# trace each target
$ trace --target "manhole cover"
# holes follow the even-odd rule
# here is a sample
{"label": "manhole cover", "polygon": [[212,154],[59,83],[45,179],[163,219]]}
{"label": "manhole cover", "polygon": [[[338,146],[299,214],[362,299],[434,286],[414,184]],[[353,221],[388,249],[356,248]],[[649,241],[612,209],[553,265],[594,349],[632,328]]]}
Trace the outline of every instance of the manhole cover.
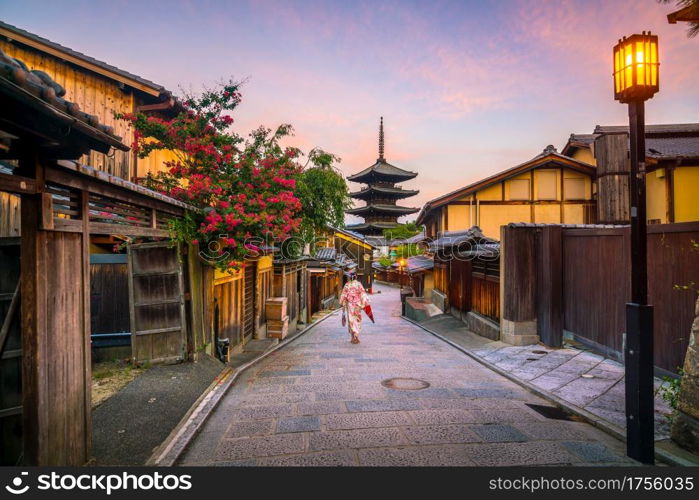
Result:
{"label": "manhole cover", "polygon": [[581,421],[586,421],[581,417],[574,415],[570,414],[557,407],[552,407],[550,406],[524,403],[529,407],[543,416],[548,419],[558,420]]}
{"label": "manhole cover", "polygon": [[426,381],[412,378],[392,378],[381,381],[381,385],[385,387],[390,389],[401,390],[417,390],[429,388],[430,384]]}

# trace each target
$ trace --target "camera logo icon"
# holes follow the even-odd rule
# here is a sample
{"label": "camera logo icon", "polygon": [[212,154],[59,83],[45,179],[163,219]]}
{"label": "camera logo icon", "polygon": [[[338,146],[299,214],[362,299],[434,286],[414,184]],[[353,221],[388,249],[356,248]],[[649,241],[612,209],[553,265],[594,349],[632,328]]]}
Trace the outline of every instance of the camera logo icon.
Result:
{"label": "camera logo icon", "polygon": [[18,495],[23,494],[29,490],[29,484],[22,487],[23,481],[23,476],[28,476],[28,472],[21,472],[20,475],[14,478],[11,485],[6,485],[5,487],[7,491],[13,494]]}

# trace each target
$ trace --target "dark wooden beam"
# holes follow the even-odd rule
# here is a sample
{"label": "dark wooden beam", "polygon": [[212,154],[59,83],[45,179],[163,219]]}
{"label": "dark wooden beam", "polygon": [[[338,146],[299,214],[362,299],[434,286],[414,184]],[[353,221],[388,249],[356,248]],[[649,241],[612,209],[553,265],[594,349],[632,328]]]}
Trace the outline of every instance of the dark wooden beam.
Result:
{"label": "dark wooden beam", "polygon": [[50,230],[54,228],[53,196],[49,193],[45,192],[39,195],[41,199],[41,213],[39,214],[40,222],[40,229],[45,230]]}
{"label": "dark wooden beam", "polygon": [[666,169],[666,182],[667,204],[667,223],[675,223],[675,203],[674,184],[675,166],[668,166]]}
{"label": "dark wooden beam", "polygon": [[118,224],[89,222],[89,230],[90,234],[110,234],[130,236],[157,237],[162,237],[166,238],[170,236],[168,230],[139,226],[133,226]]}
{"label": "dark wooden beam", "polygon": [[32,194],[36,193],[36,184],[34,179],[17,175],[0,173],[0,191],[3,191],[16,194]]}

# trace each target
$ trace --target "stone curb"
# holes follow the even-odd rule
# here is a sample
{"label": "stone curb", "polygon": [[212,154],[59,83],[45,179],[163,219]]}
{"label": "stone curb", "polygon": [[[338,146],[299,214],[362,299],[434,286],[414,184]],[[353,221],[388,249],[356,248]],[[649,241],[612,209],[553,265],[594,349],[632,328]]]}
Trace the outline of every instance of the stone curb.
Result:
{"label": "stone curb", "polygon": [[298,339],[316,326],[338,312],[334,311],[319,319],[298,332],[293,337],[284,340],[259,356],[235,369],[226,366],[190,408],[163,443],[158,446],[145,465],[152,466],[173,466],[186,449],[218,404],[242,373],[268,356]]}
{"label": "stone curb", "polygon": [[[625,430],[584,409],[570,403],[555,395],[541,389],[526,381],[522,380],[471,352],[466,348],[459,345],[436,332],[402,315],[402,319],[417,326],[455,348],[486,367],[514,382],[538,396],[551,402],[569,412],[583,418],[592,425],[609,434],[623,442],[627,442]],[[660,449],[656,445],[655,450],[655,456],[667,464],[675,466],[695,466],[697,465],[664,449]]]}

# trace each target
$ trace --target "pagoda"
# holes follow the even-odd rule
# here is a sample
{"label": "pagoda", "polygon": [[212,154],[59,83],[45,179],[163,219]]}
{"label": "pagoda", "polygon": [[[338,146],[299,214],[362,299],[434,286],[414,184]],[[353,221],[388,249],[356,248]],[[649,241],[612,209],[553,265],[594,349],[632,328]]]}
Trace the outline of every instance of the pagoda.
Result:
{"label": "pagoda", "polygon": [[375,164],[347,178],[349,181],[367,184],[358,191],[350,193],[351,198],[362,200],[367,203],[363,206],[347,210],[346,213],[363,217],[365,222],[359,224],[347,225],[347,229],[368,236],[382,236],[385,229],[390,229],[398,226],[398,217],[415,213],[419,210],[418,208],[399,206],[397,200],[414,196],[420,191],[403,189],[395,184],[415,178],[417,173],[404,170],[388,163],[384,156],[384,140],[383,117],[381,117],[379,136],[379,157]]}

